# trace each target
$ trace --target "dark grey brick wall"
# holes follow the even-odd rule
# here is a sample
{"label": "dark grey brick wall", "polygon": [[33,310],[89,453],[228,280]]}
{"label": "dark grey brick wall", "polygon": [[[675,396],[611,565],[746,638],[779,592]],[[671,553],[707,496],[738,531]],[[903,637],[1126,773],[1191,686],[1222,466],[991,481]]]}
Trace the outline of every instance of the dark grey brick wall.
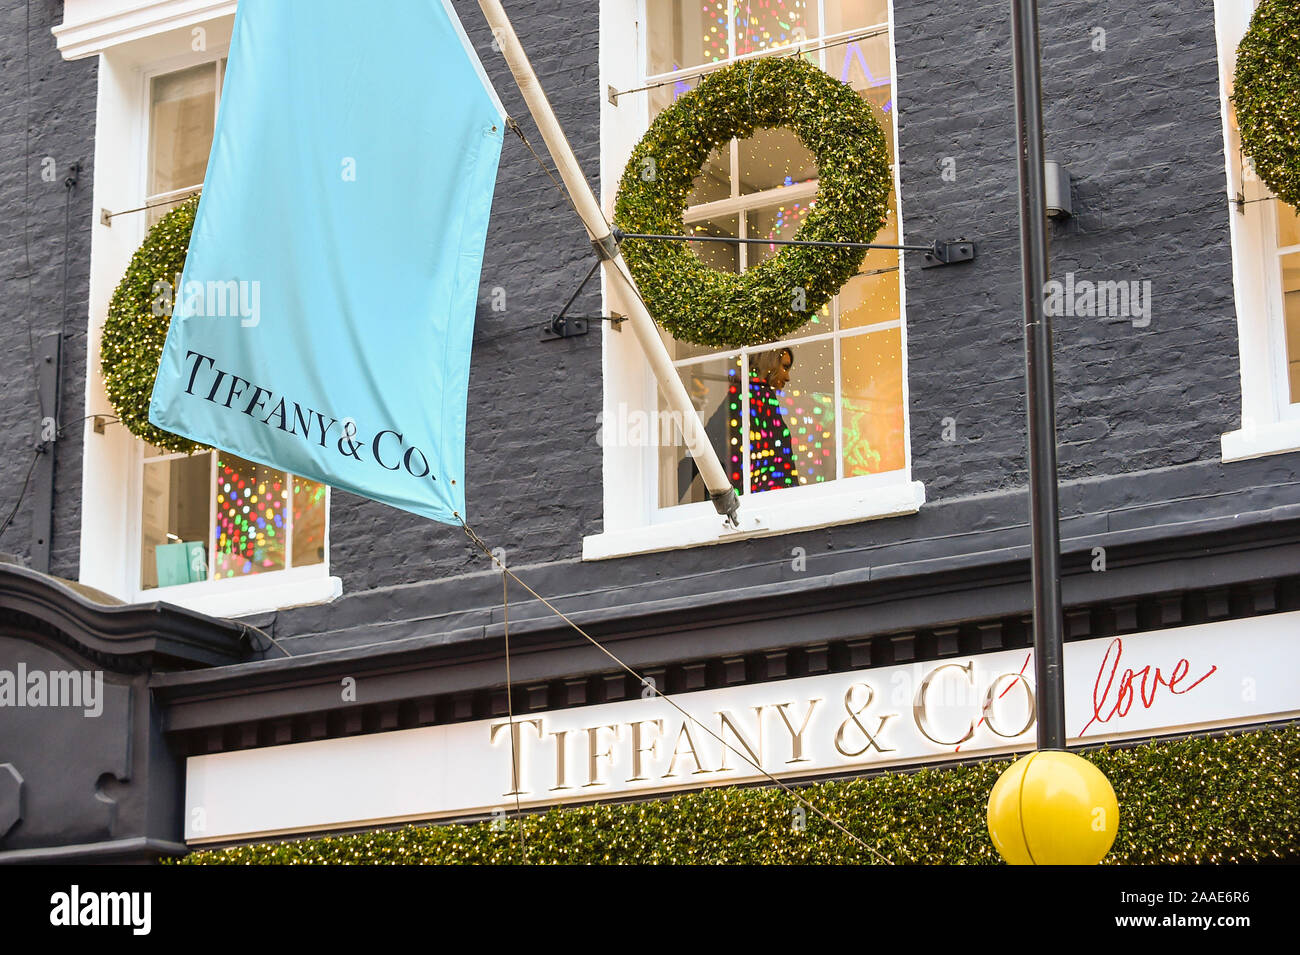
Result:
{"label": "dark grey brick wall", "polygon": [[[582,228],[521,143],[507,136],[484,264],[469,403],[468,487],[470,519],[489,543],[506,547],[512,564],[552,563],[544,579],[572,593],[596,580],[645,581],[785,562],[794,544],[836,562],[902,541],[937,540],[974,529],[1023,533],[1022,498],[1003,494],[1025,486],[1023,372],[1009,12],[1004,0],[948,5],[902,1],[895,3],[904,224],[910,241],[963,235],[980,243],[978,262],[948,270],[908,270],[908,350],[914,475],[926,484],[929,504],[914,517],[585,566],[575,564],[583,538],[601,527],[601,455],[594,436],[601,399],[600,332],[562,342],[540,343],[536,330],[576,287],[591,260]],[[1054,276],[1151,282],[1154,312],[1147,328],[1078,317],[1056,321],[1061,474],[1067,481],[1150,472],[1141,480],[1088,483],[1065,495],[1066,512],[1095,514],[1153,503],[1204,484],[1226,501],[1236,489],[1295,484],[1300,454],[1226,467],[1218,462],[1219,435],[1238,426],[1239,385],[1212,8],[1208,0],[1042,3],[1047,143],[1075,175],[1075,219],[1051,226]],[[60,5],[33,3],[31,99],[25,94],[23,3],[5,0],[0,48],[0,87],[3,322],[0,333],[0,505],[9,507],[27,464],[31,410],[25,315],[38,331],[58,326],[62,259],[63,187],[39,181],[39,158],[80,159],[87,168],[73,203],[65,422],[81,415],[95,70],[92,62],[62,63],[48,34]],[[461,532],[338,491],[333,497],[331,562],[349,594],[487,569]],[[594,177],[599,153],[598,3],[511,4],[510,13],[584,168]],[[61,446],[55,542],[56,571],[75,575],[80,465],[74,441]],[[544,149],[473,0],[453,0],[505,104],[543,154]],[[33,303],[28,307],[21,220],[24,207],[30,216]],[[0,549],[24,551],[29,517],[22,513]],[[943,157],[956,160],[956,182],[941,179]],[[946,417],[957,419],[957,441],[940,438]],[[29,112],[32,142],[24,162],[21,133]],[[506,311],[492,310],[493,288],[505,289]],[[1106,30],[1106,51],[1092,49],[1094,27]],[[584,313],[599,307],[594,292],[576,306]]]}
{"label": "dark grey brick wall", "polygon": [[[1061,476],[1064,480],[1218,459],[1220,433],[1237,428],[1240,409],[1236,333],[1212,3],[1194,0],[1146,3],[1093,1],[1041,4],[1045,123],[1048,154],[1067,162],[1075,178],[1075,218],[1051,226],[1052,276],[1150,282],[1153,303],[1149,326],[1061,316],[1055,326]],[[917,475],[932,500],[1024,483],[1023,335],[1021,330],[1014,103],[1011,83],[1009,11],[1005,2],[979,2],[950,6],[898,3],[897,43],[905,225],[912,240],[959,233],[981,240],[976,268],[909,274],[908,315],[912,439]],[[957,418],[958,442],[941,441],[941,418]],[[955,183],[939,175],[945,155],[956,160]],[[1104,31],[1105,50],[1094,49],[1095,29]]]}
{"label": "dark grey brick wall", "polygon": [[[57,448],[51,571],[73,579],[78,575],[82,463],[80,422],[83,417],[97,65],[94,59],[66,63],[58,53],[50,29],[62,20],[62,4],[56,0],[6,0],[0,8],[0,482],[0,524],[11,513],[31,464],[40,424],[31,346],[49,333],[65,329],[61,424],[64,435]],[[31,544],[31,489],[0,543],[0,551],[28,558]],[[69,200],[62,182],[70,163],[81,162],[81,179],[70,198],[70,215],[65,244],[65,205]],[[53,160],[58,173],[51,183],[41,178],[46,156]],[[67,264],[66,305],[64,287],[65,256]]]}

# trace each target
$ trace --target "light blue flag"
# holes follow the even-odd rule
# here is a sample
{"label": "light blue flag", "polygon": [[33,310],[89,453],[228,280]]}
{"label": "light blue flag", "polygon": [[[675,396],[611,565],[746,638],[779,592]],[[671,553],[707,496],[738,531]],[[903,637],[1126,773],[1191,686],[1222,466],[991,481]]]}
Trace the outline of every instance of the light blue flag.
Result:
{"label": "light blue flag", "polygon": [[386,0],[381,5],[345,0],[240,0],[205,185],[149,411],[152,424],[197,441],[446,523],[465,513],[464,447],[471,340],[483,252],[504,129],[504,111],[447,0]]}

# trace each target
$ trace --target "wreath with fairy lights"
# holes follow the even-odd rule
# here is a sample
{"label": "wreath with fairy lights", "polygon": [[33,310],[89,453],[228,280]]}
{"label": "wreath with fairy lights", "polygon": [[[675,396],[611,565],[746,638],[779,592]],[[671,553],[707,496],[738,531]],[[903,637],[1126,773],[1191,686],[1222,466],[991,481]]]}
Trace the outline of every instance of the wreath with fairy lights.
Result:
{"label": "wreath with fairy lights", "polygon": [[1275,195],[1291,205],[1300,205],[1300,6],[1293,0],[1262,0],[1238,48],[1233,97],[1243,150],[1252,159],[1255,171]]}
{"label": "wreath with fairy lights", "polygon": [[196,195],[174,208],[149,230],[144,241],[135,253],[111,299],[102,334],[101,365],[107,395],[122,424],[136,436],[165,451],[189,453],[201,449],[201,445],[151,425],[148,413],[176,294],[175,285],[184,268],[199,199]]}
{"label": "wreath with fairy lights", "polygon": [[[761,128],[789,127],[817,159],[819,182],[815,204],[795,236],[796,240],[870,242],[885,225],[892,178],[886,138],[869,105],[854,90],[798,56],[741,61],[714,72],[660,114],[633,151],[623,175],[615,208],[615,225],[625,233],[684,235],[683,213],[696,178],[712,150],[734,138],[745,139]],[[627,239],[622,250],[651,314],[674,338],[702,345],[736,347],[776,340],[806,323],[859,269],[868,250],[784,245],[776,255],[738,275],[710,268],[684,242]]]}

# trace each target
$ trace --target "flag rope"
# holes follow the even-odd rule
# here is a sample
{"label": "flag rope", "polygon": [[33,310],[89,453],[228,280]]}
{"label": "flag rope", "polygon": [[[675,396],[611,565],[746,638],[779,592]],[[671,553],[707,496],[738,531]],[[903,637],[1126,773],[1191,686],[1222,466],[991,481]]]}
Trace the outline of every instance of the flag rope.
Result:
{"label": "flag rope", "polygon": [[511,674],[510,653],[508,576],[502,561],[503,607],[503,620],[507,693],[508,727],[511,749],[511,775],[516,813],[516,823],[518,830],[522,864],[527,862],[527,845],[522,816],[519,773],[520,766],[513,710],[513,686]]}

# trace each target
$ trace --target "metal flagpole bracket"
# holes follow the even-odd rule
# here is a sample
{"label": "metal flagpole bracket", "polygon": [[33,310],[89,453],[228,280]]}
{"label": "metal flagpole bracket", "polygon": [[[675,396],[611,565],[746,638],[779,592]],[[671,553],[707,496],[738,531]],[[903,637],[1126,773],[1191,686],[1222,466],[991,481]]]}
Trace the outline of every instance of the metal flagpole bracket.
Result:
{"label": "metal flagpole bracket", "polygon": [[612,330],[622,332],[621,324],[626,321],[628,317],[614,312],[609,316],[600,315],[592,316],[570,316],[566,314],[557,314],[550,323],[542,327],[542,340],[553,340],[574,337],[587,334],[589,330],[589,322],[609,322]]}
{"label": "metal flagpole bracket", "polygon": [[601,261],[612,261],[618,258],[621,232],[615,229],[603,237],[591,240],[592,247]]}
{"label": "metal flagpole bracket", "polygon": [[[542,327],[542,341],[568,338],[588,334],[590,321],[609,321],[614,330],[621,331],[621,324],[628,318],[617,313],[607,316],[602,315],[590,316],[569,316],[568,311],[604,261],[602,256],[590,269],[579,286],[549,323]],[[602,245],[593,239],[593,247],[601,254]],[[615,256],[617,256],[617,246],[615,245]]]}
{"label": "metal flagpole bracket", "polygon": [[541,340],[545,341],[569,338],[587,334],[589,330],[588,323],[585,318],[572,317],[556,315],[549,324],[542,326]]}
{"label": "metal flagpole bracket", "polygon": [[711,494],[711,499],[718,514],[723,515],[731,526],[739,527],[738,515],[739,503],[739,496],[733,487],[723,492]]}
{"label": "metal flagpole bracket", "polygon": [[930,250],[923,253],[922,268],[931,268],[972,261],[975,257],[975,243],[967,240],[945,241],[936,240]]}

